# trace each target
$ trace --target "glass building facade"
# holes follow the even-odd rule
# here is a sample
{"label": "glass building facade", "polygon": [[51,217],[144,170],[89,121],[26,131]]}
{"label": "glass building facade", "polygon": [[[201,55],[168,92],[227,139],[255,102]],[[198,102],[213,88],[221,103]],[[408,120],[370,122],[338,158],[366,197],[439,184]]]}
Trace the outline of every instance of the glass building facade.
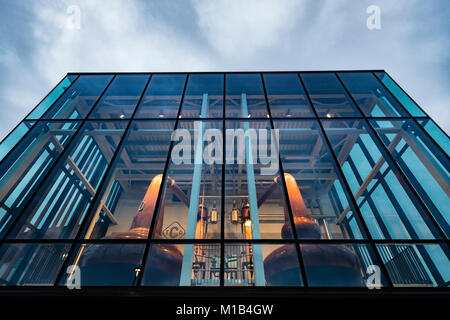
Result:
{"label": "glass building facade", "polygon": [[[449,239],[450,235],[450,139],[397,84],[385,71],[208,73],[170,73],[68,74],[0,144],[0,287],[63,287],[79,273],[82,287],[144,287],[147,291],[160,287],[229,287],[288,287],[300,290],[316,287],[365,288],[375,273],[381,289],[412,288],[444,288],[450,285]],[[198,161],[213,145],[218,146],[210,155],[214,161]],[[243,140],[227,132],[244,132]],[[191,141],[177,137],[178,133],[192,137]],[[254,141],[249,131],[259,133]],[[187,149],[180,150],[181,140]]]}

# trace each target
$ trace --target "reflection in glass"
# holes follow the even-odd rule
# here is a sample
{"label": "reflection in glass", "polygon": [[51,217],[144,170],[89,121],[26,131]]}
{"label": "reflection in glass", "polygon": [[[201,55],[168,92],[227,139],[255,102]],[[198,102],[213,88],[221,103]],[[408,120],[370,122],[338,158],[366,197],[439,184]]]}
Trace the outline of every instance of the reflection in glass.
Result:
{"label": "reflection in glass", "polygon": [[379,252],[389,276],[395,287],[448,287],[450,280],[450,267],[449,250],[448,245],[444,244],[441,245],[437,244],[378,244],[377,248]]}
{"label": "reflection in glass", "polygon": [[91,114],[89,118],[106,119],[117,119],[130,118],[142,93],[148,79],[150,75],[117,75]]}
{"label": "reflection in glass", "polygon": [[[165,188],[162,198],[162,205],[158,213],[156,225],[153,237],[168,239],[215,239],[220,238],[221,204],[222,165],[222,140],[221,135],[222,121],[180,121],[178,128],[180,133],[186,133],[188,140],[183,137],[179,142],[176,136],[167,173]],[[210,158],[208,151],[211,147],[216,149]],[[216,136],[206,137],[211,133],[216,133]],[[196,139],[203,136],[203,141]],[[181,149],[185,143],[187,148]]]}
{"label": "reflection in glass", "polygon": [[[150,248],[142,285],[153,286],[219,286],[220,282],[220,245],[214,244],[177,244],[173,245],[161,244],[152,244]],[[189,259],[186,258],[186,251],[190,252]]]}
{"label": "reflection in glass", "polygon": [[10,244],[4,244],[0,249],[0,286],[33,286],[37,285],[44,286],[53,286],[59,271],[65,259],[70,248],[70,244],[38,244],[12,243]]}
{"label": "reflection in glass", "polygon": [[80,124],[79,122],[39,122],[22,140],[8,157],[4,159],[0,166],[0,234],[4,234],[8,230],[7,226],[14,222],[17,217],[46,175],[51,169],[58,157],[67,145],[78,128]]}
{"label": "reflection in glass", "polygon": [[[222,117],[223,109],[223,96],[224,74],[191,74],[189,77],[181,111],[181,118],[215,118]],[[203,104],[207,104],[206,108],[202,109]],[[202,114],[201,110],[204,110],[204,114]]]}
{"label": "reflection in glass", "polygon": [[419,123],[428,133],[441,148],[446,152],[447,156],[450,156],[450,140],[447,134],[438,127],[431,119],[427,118],[428,119],[416,119]]}
{"label": "reflection in glass", "polygon": [[335,117],[348,117],[346,116],[360,117],[361,115],[336,77],[334,73],[302,73],[301,77],[305,86],[306,90],[310,97],[316,111],[319,117],[326,117],[330,118]]}
{"label": "reflection in glass", "polygon": [[[380,239],[432,239],[439,237],[427,214],[422,211],[413,195],[402,182],[400,176],[394,172],[392,166],[383,156],[379,148],[367,130],[362,120],[323,120],[323,126],[335,152],[346,179],[373,238]],[[350,208],[346,207],[340,215],[344,216]]]}
{"label": "reflection in glass", "polygon": [[[268,114],[262,82],[259,74],[226,74],[226,117],[239,118],[262,117],[266,118]],[[243,115],[242,105],[245,102],[247,110]]]}
{"label": "reflection in glass", "polygon": [[109,182],[109,188],[103,195],[100,203],[96,210],[84,238],[98,238],[121,239],[138,238],[147,239],[159,192],[165,165],[175,121],[171,120],[155,120],[151,121],[137,120],[132,123],[130,131],[123,144],[123,148],[119,157],[113,166],[113,174]]}
{"label": "reflection in glass", "polygon": [[125,121],[107,122],[101,122],[87,121],[71,147],[69,155],[61,159],[52,170],[44,185],[33,198],[30,202],[20,221],[9,235],[10,238],[30,239],[45,238],[51,239],[60,238],[74,238],[96,192],[127,124]]}
{"label": "reflection in glass", "polygon": [[78,119],[85,118],[104,90],[112,78],[112,75],[81,75],[73,85],[55,102],[50,110],[45,114],[43,118],[48,119]]}
{"label": "reflection in glass", "polygon": [[402,116],[408,116],[406,111],[383,86],[373,74],[369,72],[347,72],[345,73],[339,73],[339,76],[362,111],[367,117]]}
{"label": "reflection in glass", "polygon": [[273,73],[265,73],[263,75],[272,117],[312,117],[314,116],[307,98],[297,74],[295,73],[283,73],[279,74]]}
{"label": "reflection in glass", "polygon": [[152,77],[137,111],[136,118],[176,118],[177,116],[183,90],[185,84],[186,76],[185,74],[154,74]]}
{"label": "reflection in glass", "polygon": [[383,142],[396,161],[423,201],[446,234],[450,237],[450,215],[445,214],[450,206],[450,164],[447,156],[436,147],[434,143],[412,119],[406,120],[374,120],[370,121]]}
{"label": "reflection in glass", "polygon": [[[309,286],[316,287],[365,287],[368,275],[366,270],[373,270],[369,266],[377,266],[378,263],[370,246],[365,244],[300,244],[300,250],[303,258],[307,281]],[[384,275],[380,274],[381,286],[385,286]]]}
{"label": "reflection in glass", "polygon": [[[318,123],[312,120],[274,120],[274,127],[279,130],[280,144],[280,154],[285,176],[285,182],[287,186],[293,212],[297,227],[297,236],[302,239],[359,239],[363,238],[359,219],[351,209],[347,210],[343,216],[339,216],[349,204],[342,185],[334,167],[334,162],[330,153],[320,134]],[[320,229],[320,234],[309,234],[305,228],[299,226],[309,217]]]}
{"label": "reflection in glass", "polygon": [[73,282],[77,272],[79,272],[81,283],[81,287],[86,286],[132,286],[136,284],[137,278],[141,271],[141,264],[145,248],[145,244],[124,244],[110,243],[104,244],[90,243],[88,244],[81,244],[74,252],[70,259],[69,266],[60,283],[62,285]]}
{"label": "reflection in glass", "polygon": [[18,142],[22,139],[32,126],[33,126],[34,122],[29,121],[25,121],[21,123],[0,143],[0,161],[11,151]]}
{"label": "reflection in glass", "polygon": [[407,110],[412,116],[418,116],[416,117],[426,116],[424,113],[410,97],[397,85],[387,73],[383,72],[376,72],[374,73],[377,77],[388,89],[391,93]]}
{"label": "reflection in glass", "polygon": [[28,115],[26,119],[39,119],[64,92],[76,79],[78,77],[75,75],[68,75],[47,95],[42,102],[41,101],[37,107]]}

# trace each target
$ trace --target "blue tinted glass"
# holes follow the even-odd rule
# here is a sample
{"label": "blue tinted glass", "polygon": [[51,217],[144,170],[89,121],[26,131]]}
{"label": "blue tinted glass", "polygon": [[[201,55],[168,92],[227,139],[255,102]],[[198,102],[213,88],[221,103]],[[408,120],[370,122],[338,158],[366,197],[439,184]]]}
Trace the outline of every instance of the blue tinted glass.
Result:
{"label": "blue tinted glass", "polygon": [[115,119],[130,118],[142,93],[149,76],[150,75],[117,75],[91,114],[89,118],[106,119]]}
{"label": "blue tinted glass", "polygon": [[339,76],[357,103],[362,111],[367,116],[379,117],[388,116],[409,116],[406,111],[383,86],[373,74],[369,72],[353,72],[349,73],[339,73]]}
{"label": "blue tinted glass", "polygon": [[98,190],[100,184],[125,129],[128,124],[124,121],[104,121],[100,122],[92,121],[87,121],[82,128],[71,145],[68,155],[58,161],[41,187],[31,200],[23,213],[19,222],[9,235],[10,238],[19,238],[23,239],[36,238],[74,238],[87,212],[93,197]]}
{"label": "blue tinted glass", "polygon": [[0,162],[20,140],[29,130],[34,123],[35,122],[25,121],[20,124],[1,142],[0,147]]}
{"label": "blue tinted glass", "polygon": [[63,93],[71,84],[75,80],[77,76],[73,75],[70,75],[65,77],[57,87],[53,89],[43,101],[30,113],[27,119],[39,119],[51,106]]}
{"label": "blue tinted glass", "polygon": [[281,74],[267,73],[263,75],[272,117],[313,117],[314,115],[311,108],[297,74],[295,73],[283,73]]}
{"label": "blue tinted glass", "polygon": [[39,122],[23,139],[9,156],[1,163],[0,169],[0,235],[7,231],[7,227],[13,222],[20,211],[25,205],[46,175],[50,171],[56,160],[71,139],[80,124],[79,122]]}
{"label": "blue tinted glass", "polygon": [[405,175],[410,181],[414,188],[447,235],[450,236],[450,215],[445,213],[450,206],[450,164],[448,161],[448,157],[435,147],[434,142],[426,136],[422,129],[411,119],[407,120],[372,120],[371,122],[379,136],[403,171]]}
{"label": "blue tinted glass", "polygon": [[260,74],[226,74],[226,117],[238,117],[242,118],[255,117],[267,117],[268,113]]}
{"label": "blue tinted glass", "polygon": [[407,110],[412,116],[427,116],[420,109],[414,101],[398,86],[387,73],[383,72],[375,72],[376,75],[389,90],[397,99]]}
{"label": "blue tinted glass", "polygon": [[136,118],[176,118],[181,100],[186,78],[186,74],[158,74],[152,76],[148,87],[137,111]]}
{"label": "blue tinted glass", "polygon": [[378,244],[377,248],[385,266],[385,268],[394,286],[399,287],[448,287],[450,279],[450,261],[448,257],[450,253],[448,245],[444,244],[385,244]]}
{"label": "blue tinted glass", "polygon": [[212,118],[222,117],[223,109],[223,98],[224,74],[191,74],[189,77],[181,113],[182,118],[191,118],[195,117]]}
{"label": "blue tinted glass", "polygon": [[446,152],[447,156],[450,156],[450,140],[447,134],[438,127],[431,119],[427,118],[428,119],[417,119],[419,123],[428,133],[441,148]]}
{"label": "blue tinted glass", "polygon": [[51,109],[44,115],[44,118],[49,119],[76,119],[85,118],[109,82],[112,78],[112,75],[82,75],[77,80],[53,105]]}
{"label": "blue tinted glass", "polygon": [[361,120],[323,120],[323,125],[326,133],[341,165],[345,176],[352,188],[352,192],[373,238],[380,239],[433,239],[439,236],[429,216],[418,204],[412,190],[407,188],[401,178],[388,161],[383,157],[379,148]]}
{"label": "blue tinted glass", "polygon": [[331,117],[361,116],[359,112],[336,77],[334,73],[302,73],[301,76],[302,79],[316,111],[319,117],[324,117],[333,118]]}

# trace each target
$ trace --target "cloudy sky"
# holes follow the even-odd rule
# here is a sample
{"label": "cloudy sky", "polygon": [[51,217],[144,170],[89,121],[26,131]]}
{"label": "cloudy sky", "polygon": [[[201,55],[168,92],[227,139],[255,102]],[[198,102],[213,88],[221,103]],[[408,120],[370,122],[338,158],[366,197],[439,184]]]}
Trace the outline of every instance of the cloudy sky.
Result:
{"label": "cloudy sky", "polygon": [[[450,0],[358,0],[175,0],[144,1],[112,0],[57,1],[53,0],[0,0],[0,140],[12,129],[67,72],[84,71],[196,71],[269,70],[384,69],[390,73],[417,102],[449,133],[450,129]],[[369,30],[365,24],[369,15],[365,10],[371,5],[377,5],[381,10],[381,30]],[[73,5],[80,9],[80,29],[76,28],[73,11]]]}

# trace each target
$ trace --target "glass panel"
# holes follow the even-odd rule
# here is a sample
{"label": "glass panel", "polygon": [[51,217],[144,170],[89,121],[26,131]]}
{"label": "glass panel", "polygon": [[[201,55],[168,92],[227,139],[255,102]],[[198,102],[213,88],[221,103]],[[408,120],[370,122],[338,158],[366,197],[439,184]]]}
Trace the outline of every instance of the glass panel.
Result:
{"label": "glass panel", "polygon": [[300,81],[297,73],[282,73],[278,74],[272,73],[267,73],[263,75],[272,117],[314,117],[312,110]]}
{"label": "glass panel", "polygon": [[136,244],[114,243],[101,244],[91,243],[89,244],[83,244],[79,245],[70,258],[69,266],[59,285],[64,285],[67,283],[73,283],[77,277],[76,273],[79,272],[81,283],[81,288],[84,286],[131,286],[135,285],[136,281],[141,269],[140,269],[145,248],[145,244]]}
{"label": "glass panel", "polygon": [[78,77],[75,75],[68,75],[46,96],[42,102],[41,101],[37,107],[28,115],[26,119],[39,119],[63,93],[75,80]]}
{"label": "glass panel", "polygon": [[316,111],[319,117],[326,117],[330,118],[335,117],[360,117],[361,115],[355,106],[337,78],[334,73],[302,73],[301,77],[305,86],[306,90],[310,97]]}
{"label": "glass panel", "polygon": [[[226,74],[226,117],[238,118],[263,117],[268,117],[268,114],[263,87],[260,74],[254,73],[256,74]],[[246,110],[243,109],[243,103],[244,101]]]}
{"label": "glass panel", "polygon": [[357,103],[364,114],[369,117],[400,116],[408,116],[408,113],[404,109],[384,87],[371,72],[353,72],[351,73],[339,73],[339,76]]}
{"label": "glass panel", "polygon": [[33,125],[36,122],[24,121],[17,126],[1,143],[0,146],[0,162],[4,158],[25,135]]}
{"label": "glass panel", "polygon": [[80,122],[39,122],[23,139],[10,155],[1,163],[0,170],[0,234],[3,236],[8,229],[9,225],[14,222],[17,216],[28,202],[30,198],[46,175],[52,168],[56,160],[68,143],[79,127]]}
{"label": "glass panel", "polygon": [[390,152],[423,201],[446,234],[450,237],[450,215],[444,213],[450,206],[450,164],[447,157],[435,146],[433,142],[412,119],[407,120],[387,120],[371,121],[371,122],[379,136]]}
{"label": "glass panel", "polygon": [[432,120],[427,118],[428,119],[416,119],[419,123],[428,133],[434,140],[447,154],[447,156],[450,156],[450,140],[447,134],[438,127]]}
{"label": "glass panel", "polygon": [[27,244],[23,243],[17,244],[12,243],[3,245],[0,250],[0,286],[53,286],[59,271],[65,259],[70,248],[70,244]]}
{"label": "glass panel", "polygon": [[78,79],[54,104],[50,110],[44,115],[44,119],[76,119],[85,118],[97,100],[112,78],[112,75],[81,75]]}
{"label": "glass panel", "polygon": [[[312,287],[364,287],[369,283],[372,285],[386,286],[385,278],[380,269],[372,249],[369,245],[363,244],[301,244],[300,248],[303,259],[308,285]],[[371,275],[375,276],[374,280],[379,279],[379,283],[368,281]]]}
{"label": "glass panel", "polygon": [[231,239],[293,239],[292,232],[283,190],[279,177],[280,176],[278,158],[275,137],[271,136],[271,129],[269,121],[227,121],[226,144],[225,189],[225,237]]}
{"label": "glass panel", "polygon": [[239,244],[227,244],[225,247],[224,276],[224,286],[302,286],[301,273],[299,267],[299,262],[295,246],[290,244],[282,245]]}
{"label": "glass panel", "polygon": [[387,73],[383,72],[376,72],[375,74],[379,79],[397,99],[407,110],[412,116],[426,116],[424,113],[410,97],[397,85]]}
{"label": "glass panel", "polygon": [[106,119],[117,119],[130,118],[132,114],[148,80],[149,75],[118,75],[116,77],[108,88],[104,95],[95,108],[89,118]]}
{"label": "glass panel", "polygon": [[138,118],[176,118],[181,100],[186,78],[186,74],[158,74],[152,76],[151,80],[138,109],[136,116]]}
{"label": "glass panel", "polygon": [[114,170],[109,185],[97,209],[86,234],[86,238],[104,238],[113,239],[147,238],[150,225],[154,213],[154,209],[160,188],[161,179],[167,158],[175,121],[165,120],[142,120],[133,122],[130,132],[123,144],[123,149],[119,157],[113,166]]}
{"label": "glass panel", "polygon": [[398,172],[394,172],[390,162],[386,161],[377,145],[361,120],[323,120],[323,126],[335,152],[356,201],[373,238],[380,239],[432,239],[439,236],[433,226],[428,216],[418,205],[411,191],[407,189]]}
{"label": "glass panel", "polygon": [[450,279],[450,270],[449,249],[447,244],[428,244],[424,245],[416,244],[380,244],[376,246],[382,259],[389,276],[395,287],[448,287]]}
{"label": "glass panel", "polygon": [[222,117],[223,111],[223,98],[224,74],[191,74],[189,77],[181,113],[182,118],[217,118]]}
{"label": "glass panel", "polygon": [[9,236],[13,238],[29,239],[46,238],[73,238],[76,234],[102,179],[127,124],[125,121],[107,122],[101,122],[87,121],[71,147],[69,155],[58,162],[51,172],[44,185],[32,200],[17,225]]}
{"label": "glass panel", "polygon": [[[158,214],[153,238],[178,239],[215,239],[220,238],[220,216],[222,205],[221,199],[222,179],[223,146],[222,137],[222,121],[180,121],[177,132],[173,137],[175,141],[168,169],[162,206]],[[196,141],[198,136],[203,137],[203,144],[200,140],[200,145],[203,149],[197,148],[198,142]]]}
{"label": "glass panel", "polygon": [[[152,244],[150,249],[143,280],[142,285],[153,286],[220,286],[220,245],[214,244]],[[185,255],[188,251],[189,255]]]}
{"label": "glass panel", "polygon": [[275,128],[279,130],[280,144],[280,154],[285,176],[285,181],[290,199],[297,231],[297,236],[302,239],[362,239],[363,235],[359,219],[350,208],[348,200],[336,171],[334,161],[320,133],[318,123],[314,120],[274,120]]}

